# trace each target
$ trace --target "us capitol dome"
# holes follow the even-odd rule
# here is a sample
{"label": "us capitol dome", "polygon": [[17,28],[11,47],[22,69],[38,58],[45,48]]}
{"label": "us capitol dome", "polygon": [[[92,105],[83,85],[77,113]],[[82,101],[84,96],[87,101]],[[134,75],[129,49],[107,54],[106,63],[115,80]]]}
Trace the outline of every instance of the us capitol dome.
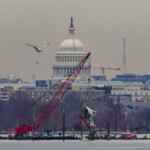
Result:
{"label": "us capitol dome", "polygon": [[[73,70],[81,61],[81,60],[89,53],[85,51],[84,46],[81,41],[78,40],[75,36],[75,29],[73,23],[73,18],[71,17],[70,25],[68,30],[69,32],[69,33],[66,39],[61,43],[58,51],[56,54],[55,59],[55,63],[52,68],[53,70],[53,78],[57,79],[61,79],[68,76]],[[91,64],[90,57],[84,65],[79,75],[78,74],[78,79],[87,79],[91,74],[91,70],[90,68]]]}

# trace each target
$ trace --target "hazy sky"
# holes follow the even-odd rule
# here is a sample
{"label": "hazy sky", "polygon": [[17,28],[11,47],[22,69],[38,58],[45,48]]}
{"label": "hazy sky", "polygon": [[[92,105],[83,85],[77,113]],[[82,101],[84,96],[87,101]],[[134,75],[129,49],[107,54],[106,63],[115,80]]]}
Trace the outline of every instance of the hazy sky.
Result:
{"label": "hazy sky", "polygon": [[[123,47],[123,38],[126,38],[127,73],[146,74],[150,74],[150,4],[150,0],[0,0],[0,77],[6,77],[13,74],[15,76],[24,80],[31,80],[34,73],[36,76],[36,61],[39,60],[39,79],[48,79],[52,74],[52,65],[55,61],[55,56],[61,42],[65,39],[68,34],[68,29],[70,21],[70,17],[73,16],[74,20],[74,25],[76,29],[76,37],[84,44],[86,51],[92,50],[92,66],[109,67],[122,67]],[[44,52],[38,54],[31,48],[26,46],[25,43],[29,43],[40,46],[47,42],[50,42],[50,46],[46,48]],[[109,78],[122,72],[122,70],[117,72],[113,71],[107,71],[106,74]],[[92,73],[101,74],[100,70]]]}

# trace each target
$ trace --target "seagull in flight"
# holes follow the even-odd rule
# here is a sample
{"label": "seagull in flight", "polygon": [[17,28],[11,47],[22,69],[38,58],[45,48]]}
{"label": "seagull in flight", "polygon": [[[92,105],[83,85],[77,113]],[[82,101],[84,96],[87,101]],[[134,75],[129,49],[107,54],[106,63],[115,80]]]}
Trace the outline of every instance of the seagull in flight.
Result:
{"label": "seagull in flight", "polygon": [[43,50],[43,48],[45,48],[49,45],[51,44],[47,43],[43,46],[40,48],[34,45],[33,45],[26,43],[26,45],[32,47],[38,52],[42,52]]}

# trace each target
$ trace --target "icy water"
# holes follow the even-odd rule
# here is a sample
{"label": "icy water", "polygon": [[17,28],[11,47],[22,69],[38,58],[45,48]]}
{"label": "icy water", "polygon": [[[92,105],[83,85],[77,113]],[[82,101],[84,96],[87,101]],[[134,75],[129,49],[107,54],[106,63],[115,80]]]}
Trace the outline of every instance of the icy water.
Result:
{"label": "icy water", "polygon": [[0,143],[0,150],[150,150],[150,140],[116,140],[118,141],[114,140],[107,141],[105,140],[89,141],[83,140],[85,141],[15,141],[1,140]]}

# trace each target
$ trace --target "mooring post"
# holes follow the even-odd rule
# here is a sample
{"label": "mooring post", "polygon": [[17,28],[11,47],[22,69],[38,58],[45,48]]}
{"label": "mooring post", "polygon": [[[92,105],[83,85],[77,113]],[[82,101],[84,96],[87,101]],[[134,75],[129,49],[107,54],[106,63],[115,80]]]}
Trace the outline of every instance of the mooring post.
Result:
{"label": "mooring post", "polygon": [[65,104],[63,104],[63,139],[64,141],[65,133]]}

